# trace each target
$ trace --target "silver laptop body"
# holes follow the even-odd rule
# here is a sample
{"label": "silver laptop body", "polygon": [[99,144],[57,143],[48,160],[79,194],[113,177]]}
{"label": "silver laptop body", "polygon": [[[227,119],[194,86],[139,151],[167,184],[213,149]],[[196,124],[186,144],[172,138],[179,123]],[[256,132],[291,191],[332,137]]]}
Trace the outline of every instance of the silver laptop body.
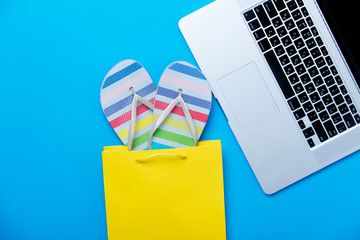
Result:
{"label": "silver laptop body", "polygon": [[199,66],[208,79],[215,97],[219,102],[237,139],[265,194],[272,194],[348,155],[358,150],[360,146],[360,95],[358,84],[317,2],[313,0],[284,1],[232,0],[218,0],[180,20],[179,26]]}

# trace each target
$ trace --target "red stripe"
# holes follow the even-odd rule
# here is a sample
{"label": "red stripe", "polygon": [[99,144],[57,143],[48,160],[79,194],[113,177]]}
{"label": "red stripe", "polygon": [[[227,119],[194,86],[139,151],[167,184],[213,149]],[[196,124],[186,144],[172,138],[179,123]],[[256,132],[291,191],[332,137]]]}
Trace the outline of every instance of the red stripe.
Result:
{"label": "red stripe", "polygon": [[[196,120],[206,123],[207,119],[208,119],[208,115],[195,111],[189,109],[190,114],[193,119]],[[167,103],[157,100],[155,104],[155,107],[156,109],[165,110],[168,105]],[[183,111],[181,107],[177,106],[175,106],[171,113],[181,116],[185,116]]]}
{"label": "red stripe", "polygon": [[[115,129],[117,127],[130,120],[131,118],[131,110],[127,112],[111,121],[110,122],[111,126]],[[150,109],[146,106],[147,105],[142,104],[138,106],[137,107],[137,116],[145,112]],[[153,99],[150,99],[150,102],[153,103],[155,98],[151,98]]]}

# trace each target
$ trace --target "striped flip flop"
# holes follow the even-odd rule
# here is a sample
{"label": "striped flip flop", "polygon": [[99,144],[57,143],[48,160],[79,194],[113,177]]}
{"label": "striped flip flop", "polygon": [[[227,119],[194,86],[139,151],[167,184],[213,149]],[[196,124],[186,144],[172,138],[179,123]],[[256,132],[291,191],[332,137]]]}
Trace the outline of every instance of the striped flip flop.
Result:
{"label": "striped flip flop", "polygon": [[151,149],[151,140],[157,144],[157,148],[173,147],[177,148],[195,146],[206,124],[210,110],[212,97],[210,88],[208,82],[203,74],[197,68],[190,64],[185,62],[174,62],[166,68],[159,82],[155,99],[154,112],[154,123],[149,136],[149,149]]}
{"label": "striped flip flop", "polygon": [[124,144],[131,150],[143,150],[147,148],[147,143],[149,134],[153,121],[153,105],[156,92],[156,88],[151,78],[143,66],[139,63],[133,60],[124,60],[115,65],[107,74],[102,84],[100,96],[102,108],[105,115],[110,124]]}

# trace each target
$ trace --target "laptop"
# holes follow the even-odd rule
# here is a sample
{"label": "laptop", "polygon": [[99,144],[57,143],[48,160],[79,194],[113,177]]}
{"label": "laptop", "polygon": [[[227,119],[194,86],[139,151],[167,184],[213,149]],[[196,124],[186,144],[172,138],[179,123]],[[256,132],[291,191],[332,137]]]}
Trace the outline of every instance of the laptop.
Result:
{"label": "laptop", "polygon": [[359,23],[357,1],[340,2],[333,0],[268,0],[264,1],[252,0],[218,0],[191,14],[180,20],[179,27],[198,64],[210,83],[214,96],[218,100],[239,143],[265,194],[272,194],[325,167],[360,149],[360,74],[359,67],[360,59],[359,34],[356,30]]}

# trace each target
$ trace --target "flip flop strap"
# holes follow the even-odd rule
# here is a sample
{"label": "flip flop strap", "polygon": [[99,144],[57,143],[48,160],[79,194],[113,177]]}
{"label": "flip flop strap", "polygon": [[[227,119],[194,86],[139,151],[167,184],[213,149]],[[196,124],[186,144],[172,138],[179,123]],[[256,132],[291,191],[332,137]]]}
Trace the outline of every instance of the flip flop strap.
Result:
{"label": "flip flop strap", "polygon": [[172,101],[164,111],[158,118],[156,122],[152,125],[152,128],[149,134],[148,147],[149,150],[152,150],[152,139],[153,135],[155,132],[166,118],[167,118],[170,113],[179,102],[184,114],[187,122],[190,128],[191,133],[193,137],[194,142],[194,146],[196,146],[197,142],[197,135],[195,125],[190,113],[182,97],[182,91],[183,90],[179,89],[179,96]]}
{"label": "flip flop strap", "polygon": [[137,111],[137,102],[139,101],[149,108],[149,109],[154,110],[154,105],[149,101],[137,95],[133,87],[130,88],[130,89],[134,95],[132,103],[132,107],[130,123],[128,134],[128,148],[130,152],[132,149],[132,144],[134,136],[135,130],[136,121]]}

